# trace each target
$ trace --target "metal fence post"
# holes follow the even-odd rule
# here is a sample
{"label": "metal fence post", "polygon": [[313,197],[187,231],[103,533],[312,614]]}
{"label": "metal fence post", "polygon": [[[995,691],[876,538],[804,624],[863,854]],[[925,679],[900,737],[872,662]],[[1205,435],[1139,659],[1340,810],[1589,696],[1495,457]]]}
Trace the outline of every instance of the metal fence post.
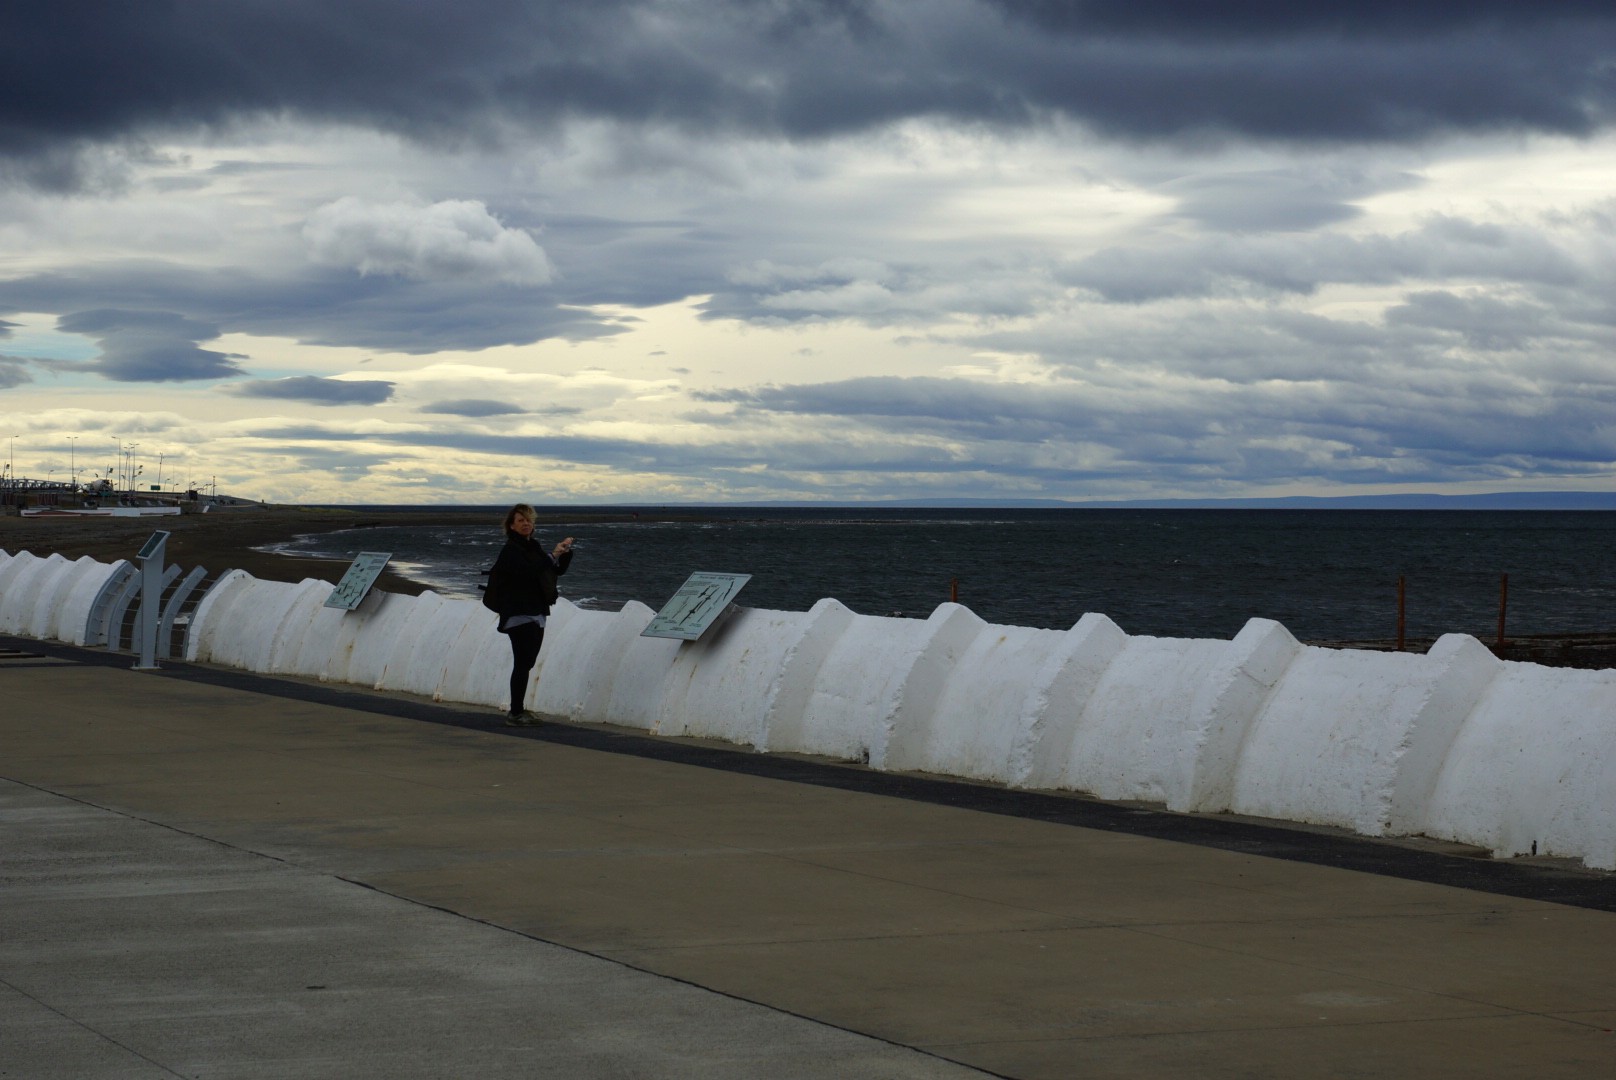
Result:
{"label": "metal fence post", "polygon": [[159,612],[164,584],[163,577],[165,546],[170,533],[160,530],[153,533],[138,554],[141,565],[141,596],[137,632],[139,639],[139,662],[133,667],[137,670],[155,670],[158,666],[156,662],[156,647],[159,622]]}

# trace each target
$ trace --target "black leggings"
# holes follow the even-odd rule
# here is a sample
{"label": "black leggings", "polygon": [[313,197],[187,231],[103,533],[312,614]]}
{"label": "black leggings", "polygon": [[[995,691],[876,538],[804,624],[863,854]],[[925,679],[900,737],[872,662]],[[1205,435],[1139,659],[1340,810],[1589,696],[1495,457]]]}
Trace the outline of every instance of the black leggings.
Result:
{"label": "black leggings", "polygon": [[535,623],[527,623],[511,628],[507,635],[512,649],[513,665],[510,679],[509,712],[514,714],[523,711],[529,676],[535,665],[540,652],[544,636],[544,627]]}

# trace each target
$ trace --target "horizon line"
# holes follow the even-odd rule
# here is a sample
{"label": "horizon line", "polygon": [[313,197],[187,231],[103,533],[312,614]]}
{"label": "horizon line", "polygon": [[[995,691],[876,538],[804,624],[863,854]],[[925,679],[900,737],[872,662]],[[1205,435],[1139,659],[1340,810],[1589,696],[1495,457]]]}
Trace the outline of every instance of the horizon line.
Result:
{"label": "horizon line", "polygon": [[[544,502],[545,507],[649,509],[653,508],[735,508],[856,509],[862,508],[963,509],[1403,509],[1592,510],[1616,510],[1616,491],[1524,491],[1471,494],[1394,493],[1375,495],[1161,498],[1068,500],[1044,498],[1001,499],[985,498],[906,498],[814,500],[798,499],[715,501],[662,501]],[[312,503],[300,505],[340,507],[458,507],[505,506],[504,502],[493,503],[440,502],[434,503]]]}

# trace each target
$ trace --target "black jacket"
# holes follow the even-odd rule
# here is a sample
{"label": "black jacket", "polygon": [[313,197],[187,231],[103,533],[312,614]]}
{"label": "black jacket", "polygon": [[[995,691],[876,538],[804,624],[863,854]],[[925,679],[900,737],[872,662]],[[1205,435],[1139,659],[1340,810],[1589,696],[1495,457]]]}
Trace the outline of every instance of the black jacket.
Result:
{"label": "black jacket", "polygon": [[524,538],[513,532],[507,532],[507,541],[490,572],[488,590],[495,608],[502,618],[520,615],[547,615],[558,597],[557,580],[570,564],[572,552],[565,552],[555,560],[536,538]]}

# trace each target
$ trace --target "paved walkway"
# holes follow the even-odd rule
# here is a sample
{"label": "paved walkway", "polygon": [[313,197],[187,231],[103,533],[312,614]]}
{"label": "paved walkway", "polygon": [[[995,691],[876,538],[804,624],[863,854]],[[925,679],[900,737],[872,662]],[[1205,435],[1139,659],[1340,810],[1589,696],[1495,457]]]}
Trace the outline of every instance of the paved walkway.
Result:
{"label": "paved walkway", "polygon": [[564,725],[513,732],[492,713],[180,665],[146,674],[99,653],[0,638],[0,698],[0,1077],[965,1077],[1414,1077],[1616,1077],[1616,878],[1543,866],[1495,864],[1454,854],[941,782]]}

